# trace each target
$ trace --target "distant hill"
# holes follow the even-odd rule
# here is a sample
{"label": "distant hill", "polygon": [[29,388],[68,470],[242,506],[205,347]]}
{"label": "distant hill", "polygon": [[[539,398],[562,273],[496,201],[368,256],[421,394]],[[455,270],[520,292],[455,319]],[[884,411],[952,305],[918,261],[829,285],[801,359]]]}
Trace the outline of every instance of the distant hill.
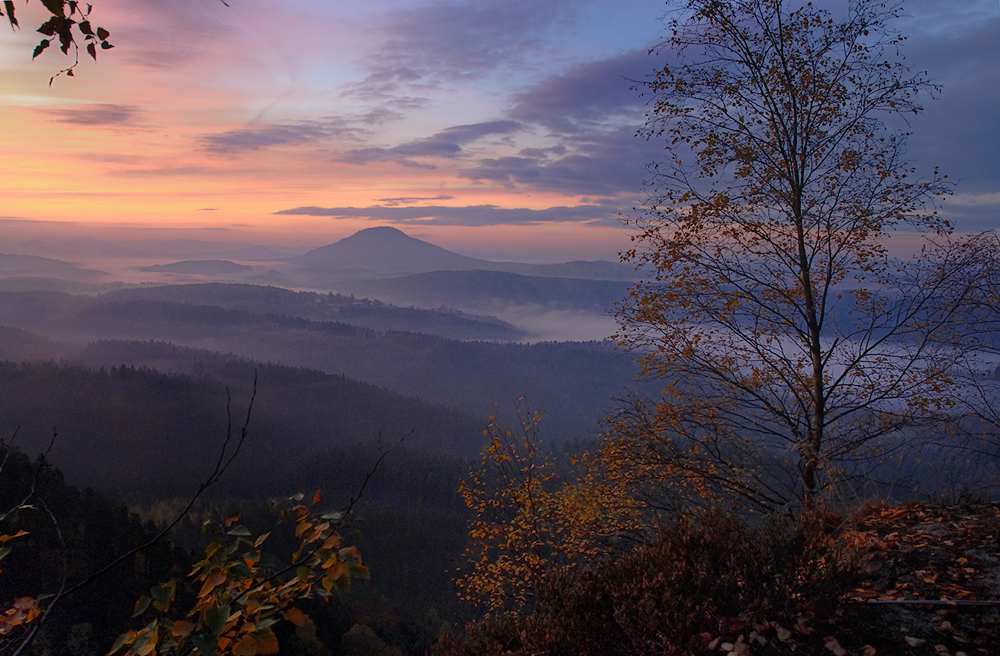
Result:
{"label": "distant hill", "polygon": [[299,317],[316,321],[334,321],[381,331],[406,331],[457,339],[515,341],[523,338],[525,333],[495,318],[472,315],[452,310],[448,311],[395,306],[376,301],[333,293],[295,292],[280,287],[230,283],[202,283],[198,284],[147,286],[115,291],[102,295],[102,299],[115,302],[135,300],[159,301],[211,306],[257,313]]}
{"label": "distant hill", "polygon": [[87,269],[72,263],[60,260],[30,255],[22,255],[0,254],[0,278],[56,278],[69,279],[81,282],[98,282],[106,276],[105,272]]}
{"label": "distant hill", "polygon": [[253,272],[252,267],[225,260],[187,260],[168,264],[139,267],[138,271],[149,272],[160,272],[201,275],[245,275]]}
{"label": "distant hill", "polygon": [[550,264],[542,265],[506,262],[496,262],[464,256],[410,236],[393,227],[375,227],[362,230],[340,241],[315,249],[289,261],[288,271],[303,277],[310,284],[321,286],[333,284],[340,281],[390,277],[442,271],[466,271],[477,270],[510,272],[528,276],[557,277],[575,277],[591,279],[630,280],[638,277],[633,267],[608,261],[585,262],[579,261],[563,264]]}
{"label": "distant hill", "polygon": [[374,227],[365,229],[337,242],[307,252],[291,261],[294,265],[302,268],[326,271],[351,270],[379,275],[423,272],[443,270],[466,270],[480,268],[487,262],[460,255],[410,236],[393,227]]}
{"label": "distant hill", "polygon": [[46,337],[41,336],[23,329],[6,326],[0,326],[0,360],[7,360],[17,362],[44,359],[65,358],[73,352],[71,348]]}
{"label": "distant hill", "polygon": [[474,270],[470,271],[439,271],[402,277],[346,282],[340,285],[341,289],[358,295],[377,298],[391,303],[410,303],[425,307],[449,306],[484,311],[512,306],[541,305],[562,309],[580,309],[602,314],[613,310],[614,304],[627,296],[628,284],[623,281],[593,280],[588,279],[529,276],[499,271]]}

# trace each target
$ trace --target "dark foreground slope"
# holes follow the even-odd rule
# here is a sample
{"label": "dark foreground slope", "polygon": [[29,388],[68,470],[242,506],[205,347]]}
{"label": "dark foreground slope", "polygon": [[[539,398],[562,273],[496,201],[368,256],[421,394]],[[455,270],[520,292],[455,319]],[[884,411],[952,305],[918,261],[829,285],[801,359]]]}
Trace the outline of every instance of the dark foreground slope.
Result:
{"label": "dark foreground slope", "polygon": [[[219,494],[243,497],[261,497],[323,487],[337,493],[353,489],[381,446],[386,448],[407,434],[407,448],[432,458],[434,453],[470,456],[479,449],[481,422],[461,413],[402,396],[373,386],[313,371],[244,362],[208,355],[200,358],[202,375],[165,374],[150,369],[125,366],[98,369],[54,363],[0,363],[0,433],[30,454],[41,452],[57,433],[49,458],[76,484],[101,488],[131,501],[189,495],[213,468],[228,431],[227,403],[236,435],[247,411],[255,367],[258,371],[257,397],[251,418],[250,433],[233,473],[216,489]],[[92,362],[105,360],[111,345],[97,346],[84,354]],[[158,351],[165,358],[168,345],[136,345],[138,349]],[[120,345],[114,350],[119,356],[128,348]]]}

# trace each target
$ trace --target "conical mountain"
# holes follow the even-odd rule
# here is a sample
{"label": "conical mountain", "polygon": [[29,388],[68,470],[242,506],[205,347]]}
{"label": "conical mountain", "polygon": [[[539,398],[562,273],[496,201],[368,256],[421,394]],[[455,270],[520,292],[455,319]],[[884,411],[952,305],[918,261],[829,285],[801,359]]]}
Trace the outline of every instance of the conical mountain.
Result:
{"label": "conical mountain", "polygon": [[326,271],[365,270],[380,274],[409,274],[451,270],[496,269],[496,263],[464,256],[412,237],[393,227],[375,227],[365,229],[337,242],[310,251],[292,260],[295,264],[309,269]]}

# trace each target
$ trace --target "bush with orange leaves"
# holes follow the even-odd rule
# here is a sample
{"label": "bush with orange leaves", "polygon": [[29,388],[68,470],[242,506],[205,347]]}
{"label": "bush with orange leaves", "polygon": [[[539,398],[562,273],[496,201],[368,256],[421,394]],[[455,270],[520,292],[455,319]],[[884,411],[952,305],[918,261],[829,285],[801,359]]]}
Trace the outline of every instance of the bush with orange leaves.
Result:
{"label": "bush with orange leaves", "polygon": [[539,435],[540,415],[520,408],[520,431],[504,430],[493,416],[484,434],[488,439],[481,466],[462,481],[459,491],[467,505],[476,515],[470,526],[471,543],[466,552],[469,568],[456,579],[461,597],[490,611],[530,608],[534,605],[539,587],[549,575],[572,570],[581,562],[591,562],[610,551],[618,540],[638,527],[638,507],[617,482],[599,475],[595,470],[583,471],[573,483],[559,479],[552,457],[541,450]]}

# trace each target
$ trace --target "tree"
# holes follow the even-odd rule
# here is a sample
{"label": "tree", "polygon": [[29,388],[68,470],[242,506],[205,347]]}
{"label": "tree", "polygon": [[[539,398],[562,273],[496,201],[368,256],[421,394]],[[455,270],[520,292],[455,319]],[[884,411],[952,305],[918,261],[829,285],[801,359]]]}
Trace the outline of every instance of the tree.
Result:
{"label": "tree", "polygon": [[541,416],[519,406],[520,424],[518,431],[504,430],[493,417],[484,433],[488,441],[482,457],[482,466],[460,483],[459,492],[466,504],[477,515],[470,523],[471,543],[466,552],[469,569],[456,580],[462,598],[485,607],[488,612],[534,607],[541,584],[554,575],[570,571],[583,563],[592,563],[610,551],[617,539],[626,533],[637,530],[637,515],[633,502],[623,494],[616,482],[588,471],[572,482],[559,480],[553,459],[542,451],[538,434]]}
{"label": "tree", "polygon": [[[108,40],[110,33],[106,28],[93,26],[90,21],[92,6],[87,3],[84,8],[78,0],[40,0],[49,16],[36,31],[44,36],[33,50],[32,59],[36,58],[57,40],[59,48],[64,55],[69,55],[72,50],[73,63],[50,78],[49,84],[60,75],[74,76],[74,70],[79,63],[79,49],[82,44],[90,56],[96,61],[98,49],[107,50],[114,47]],[[4,0],[4,9],[0,11],[0,17],[6,16],[13,30],[19,28],[13,0]]]}
{"label": "tree", "polygon": [[[662,470],[696,483],[704,494],[736,494],[767,509],[815,505],[820,494],[898,444],[898,438],[956,419],[955,404],[969,384],[968,371],[982,371],[970,336],[977,330],[976,281],[994,267],[997,238],[987,234],[959,240],[934,205],[951,187],[942,175],[920,181],[903,156],[907,133],[888,128],[921,111],[919,96],[934,89],[924,74],[911,72],[899,51],[904,38],[891,28],[901,6],[876,0],[853,0],[842,18],[809,4],[792,10],[784,0],[687,0],[676,11],[665,47],[672,59],[647,86],[653,98],[642,135],[667,139],[666,159],[651,166],[653,190],[625,259],[654,270],[656,280],[636,287],[620,309],[620,345],[640,351],[645,374],[662,377],[666,384],[662,401],[636,403],[616,418],[610,443],[650,475]],[[919,233],[925,244],[918,255],[904,262],[889,253],[888,237],[902,230]]]}

